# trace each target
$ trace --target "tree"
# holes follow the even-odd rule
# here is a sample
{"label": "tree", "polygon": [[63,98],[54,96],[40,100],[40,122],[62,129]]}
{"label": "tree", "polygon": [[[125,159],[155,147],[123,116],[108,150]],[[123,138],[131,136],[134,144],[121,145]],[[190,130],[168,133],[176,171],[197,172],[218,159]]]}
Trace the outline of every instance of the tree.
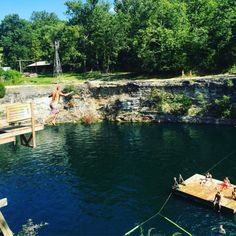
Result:
{"label": "tree", "polygon": [[138,56],[142,62],[142,69],[147,72],[172,72],[181,71],[186,65],[186,54],[184,50],[185,43],[189,33],[189,24],[186,13],[186,5],[177,1],[163,0],[161,1],[156,1],[155,8],[153,13],[148,20],[147,27],[139,30],[137,36],[136,34],[135,40]]}
{"label": "tree", "polygon": [[18,64],[17,60],[22,59],[27,59],[31,58],[32,38],[32,31],[31,26],[29,22],[20,18],[17,14],[12,14],[14,15],[9,15],[4,18],[0,25],[0,43],[1,47],[3,47],[4,60],[4,64],[5,64],[12,67],[13,68],[18,68]]}
{"label": "tree", "polygon": [[46,60],[52,63],[54,58],[54,41],[57,40],[57,35],[60,30],[64,25],[65,24],[61,21],[59,19],[55,13],[49,13],[45,11],[42,11],[38,12],[33,12],[31,18],[32,30],[33,28],[32,35],[32,53],[34,60]]}

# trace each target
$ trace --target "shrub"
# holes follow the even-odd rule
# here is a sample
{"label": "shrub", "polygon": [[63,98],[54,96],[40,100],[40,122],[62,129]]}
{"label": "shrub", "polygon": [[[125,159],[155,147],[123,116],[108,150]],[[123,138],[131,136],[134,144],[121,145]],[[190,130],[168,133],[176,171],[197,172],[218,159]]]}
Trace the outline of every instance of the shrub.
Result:
{"label": "shrub", "polygon": [[63,93],[68,93],[73,92],[73,93],[65,97],[64,96],[64,101],[69,104],[70,103],[72,103],[73,94],[74,95],[79,93],[79,90],[73,85],[68,85],[63,89]]}
{"label": "shrub", "polygon": [[26,224],[22,226],[22,230],[16,235],[19,236],[34,236],[38,235],[38,233],[39,229],[49,224],[46,222],[42,222],[39,224],[34,224],[32,220],[33,219],[29,219]]}
{"label": "shrub", "polygon": [[154,89],[151,92],[151,98],[150,96],[151,102],[151,104],[152,108],[156,108],[159,112],[168,113],[179,115],[183,115],[187,113],[192,104],[192,102],[191,98],[183,93],[178,93],[174,94],[160,90]]}
{"label": "shrub", "polygon": [[228,88],[232,88],[234,85],[233,81],[232,80],[228,80],[227,79],[226,84]]}
{"label": "shrub", "polygon": [[21,77],[21,73],[15,70],[10,70],[12,69],[6,71],[5,70],[3,74],[4,80],[15,80],[15,81],[19,79]]}
{"label": "shrub", "polygon": [[236,65],[234,65],[229,69],[229,73],[234,74],[236,74]]}
{"label": "shrub", "polygon": [[0,98],[3,98],[4,97],[6,92],[4,84],[1,82],[0,83]]}
{"label": "shrub", "polygon": [[0,69],[0,77],[3,79],[5,71],[1,68]]}
{"label": "shrub", "polygon": [[223,97],[218,99],[213,100],[213,102],[208,106],[208,110],[209,114],[215,117],[228,118],[232,117],[233,113],[233,108],[231,100],[229,96],[223,95]]}

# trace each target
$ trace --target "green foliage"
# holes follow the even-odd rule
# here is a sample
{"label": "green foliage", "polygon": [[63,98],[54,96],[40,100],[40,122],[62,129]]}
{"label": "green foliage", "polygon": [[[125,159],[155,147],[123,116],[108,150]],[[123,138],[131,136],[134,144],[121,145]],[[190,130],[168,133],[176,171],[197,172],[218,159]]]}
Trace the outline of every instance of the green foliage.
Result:
{"label": "green foliage", "polygon": [[72,0],[66,2],[68,21],[61,21],[54,13],[42,12],[33,12],[30,21],[24,20],[15,14],[6,16],[0,23],[0,33],[1,63],[14,69],[18,69],[18,60],[23,59],[47,60],[52,63],[54,58],[54,40],[60,41],[59,53],[63,66],[63,70],[72,71],[126,71],[152,73],[170,73],[180,74],[182,70],[187,71],[193,71],[205,73],[210,72],[221,72],[231,68],[230,72],[235,74],[236,48],[235,44],[236,26],[235,16],[236,6],[236,1],[226,0],[157,0],[114,0],[114,8],[104,1],[95,0],[77,1]]}
{"label": "green foliage", "polygon": [[78,88],[73,85],[68,85],[63,89],[63,93],[71,93],[71,92],[73,93],[65,97],[65,100],[68,102],[72,100],[73,96],[73,95],[78,94],[79,94],[79,92]]}
{"label": "green foliage", "polygon": [[232,104],[231,100],[229,96],[224,95],[222,98],[217,99],[213,100],[213,101],[208,107],[208,113],[211,115],[215,117],[230,118],[234,115],[233,107]]}
{"label": "green foliage", "polygon": [[22,230],[16,235],[19,236],[34,236],[38,235],[38,233],[39,229],[47,225],[48,225],[48,223],[42,222],[39,224],[34,224],[32,220],[33,219],[29,219],[26,224],[22,226]]}
{"label": "green foliage", "polygon": [[175,94],[156,89],[153,89],[151,93],[151,97],[150,98],[152,102],[152,107],[157,109],[160,112],[178,115],[183,115],[187,114],[188,111],[192,104],[191,98],[183,93],[175,93]]}
{"label": "green foliage", "polygon": [[5,71],[4,71],[2,75],[4,80],[19,80],[17,79],[21,78],[21,73],[15,70],[10,70],[12,69]]}
{"label": "green foliage", "polygon": [[4,84],[1,82],[0,83],[0,98],[3,98],[4,97],[6,92]]}
{"label": "green foliage", "polygon": [[234,74],[236,74],[236,65],[234,65],[229,69],[229,73]]}
{"label": "green foliage", "polygon": [[227,80],[226,84],[227,82],[227,87],[230,88],[231,88],[235,85],[234,84],[232,80]]}

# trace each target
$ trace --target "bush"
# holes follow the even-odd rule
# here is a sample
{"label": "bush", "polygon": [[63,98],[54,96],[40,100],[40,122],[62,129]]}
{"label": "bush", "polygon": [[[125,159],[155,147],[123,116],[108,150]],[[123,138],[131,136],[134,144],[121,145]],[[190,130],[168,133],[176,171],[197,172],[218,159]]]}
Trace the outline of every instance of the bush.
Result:
{"label": "bush", "polygon": [[1,67],[0,69],[0,76],[3,80],[3,77],[5,72]]}
{"label": "bush", "polygon": [[185,115],[188,111],[191,106],[192,106],[192,102],[191,98],[183,93],[178,93],[174,94],[167,92],[161,90],[153,89],[151,93],[151,98],[150,96],[151,104],[152,108],[156,108],[159,112],[168,113],[178,115]]}
{"label": "bush", "polygon": [[1,82],[0,83],[0,98],[3,98],[4,97],[6,92],[4,84]]}
{"label": "bush", "polygon": [[29,219],[26,224],[22,226],[22,230],[16,235],[19,236],[34,236],[38,235],[38,233],[39,229],[40,229],[45,226],[49,224],[46,222],[42,222],[39,224],[34,224],[32,220],[33,219]]}
{"label": "bush", "polygon": [[20,78],[21,78],[21,73],[17,72],[19,71],[11,70],[12,69],[5,71],[2,69],[0,69],[0,78],[5,81],[10,82],[10,84],[16,84],[18,83]]}
{"label": "bush", "polygon": [[234,74],[236,74],[236,65],[234,65],[229,69],[229,73]]}
{"label": "bush", "polygon": [[213,117],[230,118],[232,117],[233,113],[233,108],[231,100],[229,96],[224,95],[222,98],[217,99],[213,100],[213,102],[208,106],[208,110],[209,114],[213,116]]}
{"label": "bush", "polygon": [[64,101],[68,103],[68,102],[72,101],[73,95],[78,94],[79,92],[78,88],[77,88],[73,85],[68,85],[63,89],[63,93],[68,93],[73,92],[73,93],[65,97],[64,96]]}
{"label": "bush", "polygon": [[15,70],[10,70],[12,69],[5,71],[3,75],[5,80],[16,80],[20,78],[21,77],[21,73]]}

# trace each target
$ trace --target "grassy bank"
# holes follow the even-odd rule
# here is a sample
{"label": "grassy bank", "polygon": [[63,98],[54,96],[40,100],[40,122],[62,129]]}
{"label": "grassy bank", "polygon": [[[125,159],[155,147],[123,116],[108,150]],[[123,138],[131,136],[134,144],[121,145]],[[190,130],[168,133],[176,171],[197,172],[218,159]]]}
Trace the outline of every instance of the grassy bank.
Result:
{"label": "grassy bank", "polygon": [[[140,80],[157,80],[175,78],[190,78],[195,77],[200,75],[186,73],[183,75],[177,74],[173,75],[159,74],[150,75],[146,74],[139,74],[127,72],[103,73],[96,71],[89,72],[83,73],[64,73],[56,78],[51,74],[46,74],[36,75],[32,74],[31,76],[22,75],[18,72],[11,70],[11,72],[5,72],[5,74],[10,74],[10,76],[4,76],[4,74],[0,77],[5,85],[41,85],[48,84],[67,83],[71,84],[76,83],[82,83],[86,81],[116,81],[127,80],[131,81]],[[213,78],[216,76],[212,75],[210,76]],[[235,73],[230,73],[233,74]]]}

